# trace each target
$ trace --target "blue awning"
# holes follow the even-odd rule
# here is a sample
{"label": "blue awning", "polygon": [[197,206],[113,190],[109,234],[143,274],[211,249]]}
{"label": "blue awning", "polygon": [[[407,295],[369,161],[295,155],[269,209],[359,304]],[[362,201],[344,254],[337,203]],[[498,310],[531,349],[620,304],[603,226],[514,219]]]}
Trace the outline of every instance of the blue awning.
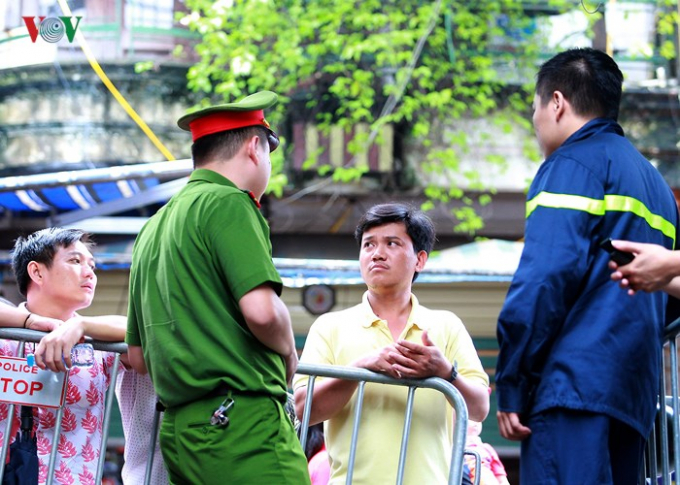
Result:
{"label": "blue awning", "polygon": [[158,186],[161,181],[157,178],[138,179],[71,185],[36,189],[18,190],[10,192],[0,192],[0,208],[14,212],[60,212],[89,209],[101,203],[123,198],[130,198],[152,187]]}
{"label": "blue awning", "polygon": [[99,204],[126,198],[133,198],[137,195],[158,185],[164,180],[172,180],[189,175],[193,167],[190,159],[174,161],[127,165],[90,169],[0,178],[0,207],[12,211],[41,212],[55,210],[60,212],[76,210],[89,209]]}
{"label": "blue awning", "polygon": [[[194,166],[190,159],[173,161],[108,167],[92,169],[0,178],[0,213],[15,213],[22,217],[46,217],[46,226],[69,226],[85,220],[107,219],[103,216],[112,216],[153,204],[166,202],[184,183]],[[109,221],[109,227],[119,226],[115,221]],[[125,230],[125,234],[135,234],[135,230]]]}

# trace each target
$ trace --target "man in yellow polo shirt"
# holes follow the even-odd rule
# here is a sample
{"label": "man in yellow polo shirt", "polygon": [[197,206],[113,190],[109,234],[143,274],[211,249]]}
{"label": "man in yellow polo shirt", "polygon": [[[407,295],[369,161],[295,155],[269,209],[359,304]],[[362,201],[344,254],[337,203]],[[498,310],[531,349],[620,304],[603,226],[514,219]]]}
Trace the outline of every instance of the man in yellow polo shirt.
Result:
{"label": "man in yellow polo shirt", "polygon": [[[430,310],[420,305],[411,291],[413,282],[424,266],[435,241],[435,231],[431,220],[421,212],[403,204],[383,204],[372,207],[360,220],[354,236],[360,244],[360,264],[362,277],[368,288],[360,304],[345,310],[322,315],[311,327],[300,362],[358,367],[400,378],[440,377],[451,381],[461,393],[467,404],[470,420],[483,421],[489,410],[488,380],[469,335],[460,319],[450,312]],[[407,394],[407,388],[368,383],[366,387],[352,484],[395,484]],[[452,442],[453,410],[442,394],[432,390],[423,389],[416,392],[412,426],[404,477],[406,484],[431,484],[447,482]],[[345,483],[354,415],[356,382],[319,378],[315,385],[310,425],[325,420],[325,432],[331,467],[331,484]],[[301,415],[306,395],[307,376],[297,375],[294,382],[297,410]]]}

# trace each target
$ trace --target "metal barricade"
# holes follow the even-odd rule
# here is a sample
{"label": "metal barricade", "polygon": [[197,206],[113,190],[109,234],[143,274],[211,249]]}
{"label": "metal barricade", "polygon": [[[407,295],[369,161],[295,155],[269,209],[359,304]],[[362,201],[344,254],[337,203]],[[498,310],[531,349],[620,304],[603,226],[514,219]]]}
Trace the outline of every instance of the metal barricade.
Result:
{"label": "metal barricade", "polygon": [[[106,445],[108,437],[112,406],[115,395],[115,383],[118,373],[120,354],[127,353],[127,345],[123,343],[117,343],[88,340],[96,350],[117,353],[110,374],[110,383],[105,397],[104,416],[102,427],[102,440],[97,468],[96,483],[101,483],[104,470],[104,465],[106,457]],[[0,339],[20,341],[19,356],[24,357],[24,346],[26,342],[38,342],[45,336],[45,332],[14,328],[0,328]],[[2,447],[0,454],[0,482],[2,482],[5,467],[5,463],[11,437],[11,430],[15,405],[8,403],[9,409]],[[49,485],[53,482],[57,451],[56,443],[58,443],[64,406],[58,410],[55,426],[55,434],[49,462],[46,484]]]}
{"label": "metal barricade", "polygon": [[[657,397],[657,416],[654,425],[647,442],[644,465],[640,479],[640,483],[667,485],[676,483],[678,470],[680,470],[680,454],[674,451],[680,447],[679,392],[678,367],[678,347],[677,342],[680,331],[680,318],[666,327],[664,334],[664,345],[660,365],[661,369],[659,387],[659,393]],[[670,395],[667,393],[670,385]]]}
{"label": "metal barricade", "polygon": [[[300,364],[296,373],[309,376],[300,439],[303,449],[307,439],[307,431],[312,402],[311,398],[316,377],[330,377],[358,381],[357,399],[358,405],[355,412],[347,484],[351,484],[365,386],[367,382],[408,387],[408,392],[397,476],[397,484],[402,484],[413,412],[414,397],[417,388],[438,390],[445,396],[455,411],[453,435],[453,445],[449,470],[449,484],[460,485],[463,475],[463,460],[468,417],[466,404],[458,391],[451,383],[439,378],[397,380],[384,375],[361,369],[337,366]],[[115,397],[115,381],[118,375],[120,354],[127,352],[127,344],[88,340],[96,350],[117,353],[110,375],[110,383],[106,393],[101,445],[96,477],[96,483],[101,483],[103,474],[113,401]],[[20,341],[19,355],[23,356],[24,342],[39,342],[46,333],[37,331],[13,328],[0,328],[0,339]],[[4,472],[5,460],[11,438],[11,429],[15,406],[9,403],[9,409],[4,437],[0,454],[0,483]],[[159,413],[156,413],[156,420],[150,442],[149,459],[146,472],[145,483],[149,483],[157,435]],[[56,460],[57,446],[52,446],[46,484],[52,484]],[[63,412],[63,405],[57,414],[53,444],[58,442]]]}
{"label": "metal barricade", "polygon": [[458,390],[450,383],[441,378],[413,379],[403,379],[399,380],[363,369],[339,366],[300,364],[297,370],[298,374],[308,375],[306,398],[301,426],[301,434],[300,439],[303,449],[306,445],[315,379],[319,377],[329,377],[355,381],[359,382],[357,392],[357,404],[354,417],[346,484],[351,484],[356,454],[356,447],[363,402],[365,386],[367,382],[408,387],[408,393],[397,474],[397,484],[402,485],[413,410],[414,396],[417,388],[433,389],[442,392],[455,411],[455,417],[453,433],[453,445],[449,470],[449,477],[448,484],[453,485],[460,485],[463,475],[463,459],[468,418],[468,414],[466,404]]}

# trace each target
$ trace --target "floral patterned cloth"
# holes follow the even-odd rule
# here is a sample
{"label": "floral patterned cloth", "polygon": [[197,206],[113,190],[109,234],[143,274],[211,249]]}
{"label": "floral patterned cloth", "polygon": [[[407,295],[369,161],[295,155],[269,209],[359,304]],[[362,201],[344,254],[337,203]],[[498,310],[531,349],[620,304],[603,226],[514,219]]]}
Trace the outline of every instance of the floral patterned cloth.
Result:
{"label": "floral patterned cloth", "polygon": [[[95,485],[96,473],[101,446],[105,399],[105,395],[110,383],[110,374],[115,358],[115,353],[95,351],[95,364],[90,367],[74,367],[70,370],[63,416],[54,473],[54,483],[72,485],[70,484]],[[47,478],[49,459],[55,432],[57,409],[45,408],[36,408],[34,411],[39,463],[39,484],[45,483]],[[0,340],[0,356],[16,356],[18,343],[14,341]],[[8,405],[3,402],[0,406],[0,439],[4,441],[4,433],[8,412]],[[17,407],[11,433],[13,441],[20,424]],[[32,344],[27,344],[27,353],[31,351]]]}

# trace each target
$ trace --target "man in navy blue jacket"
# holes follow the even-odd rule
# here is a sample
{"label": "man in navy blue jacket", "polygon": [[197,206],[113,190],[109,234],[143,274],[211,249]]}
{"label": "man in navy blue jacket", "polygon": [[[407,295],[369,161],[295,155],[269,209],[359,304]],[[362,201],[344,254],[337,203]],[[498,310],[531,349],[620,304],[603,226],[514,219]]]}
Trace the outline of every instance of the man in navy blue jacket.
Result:
{"label": "man in navy blue jacket", "polygon": [[525,249],[498,321],[499,356],[496,377],[499,428],[504,438],[522,441],[520,475],[523,483],[637,484],[645,440],[652,427],[655,411],[666,294],[640,294],[631,299],[610,280],[609,254],[600,248],[600,242],[610,237],[658,244],[670,249],[674,247],[678,214],[673,194],[657,170],[627,141],[617,120],[624,76],[609,55],[592,49],[575,49],[560,53],[542,65],[537,77],[533,120],[537,138],[546,158],[529,189],[526,212]]}

